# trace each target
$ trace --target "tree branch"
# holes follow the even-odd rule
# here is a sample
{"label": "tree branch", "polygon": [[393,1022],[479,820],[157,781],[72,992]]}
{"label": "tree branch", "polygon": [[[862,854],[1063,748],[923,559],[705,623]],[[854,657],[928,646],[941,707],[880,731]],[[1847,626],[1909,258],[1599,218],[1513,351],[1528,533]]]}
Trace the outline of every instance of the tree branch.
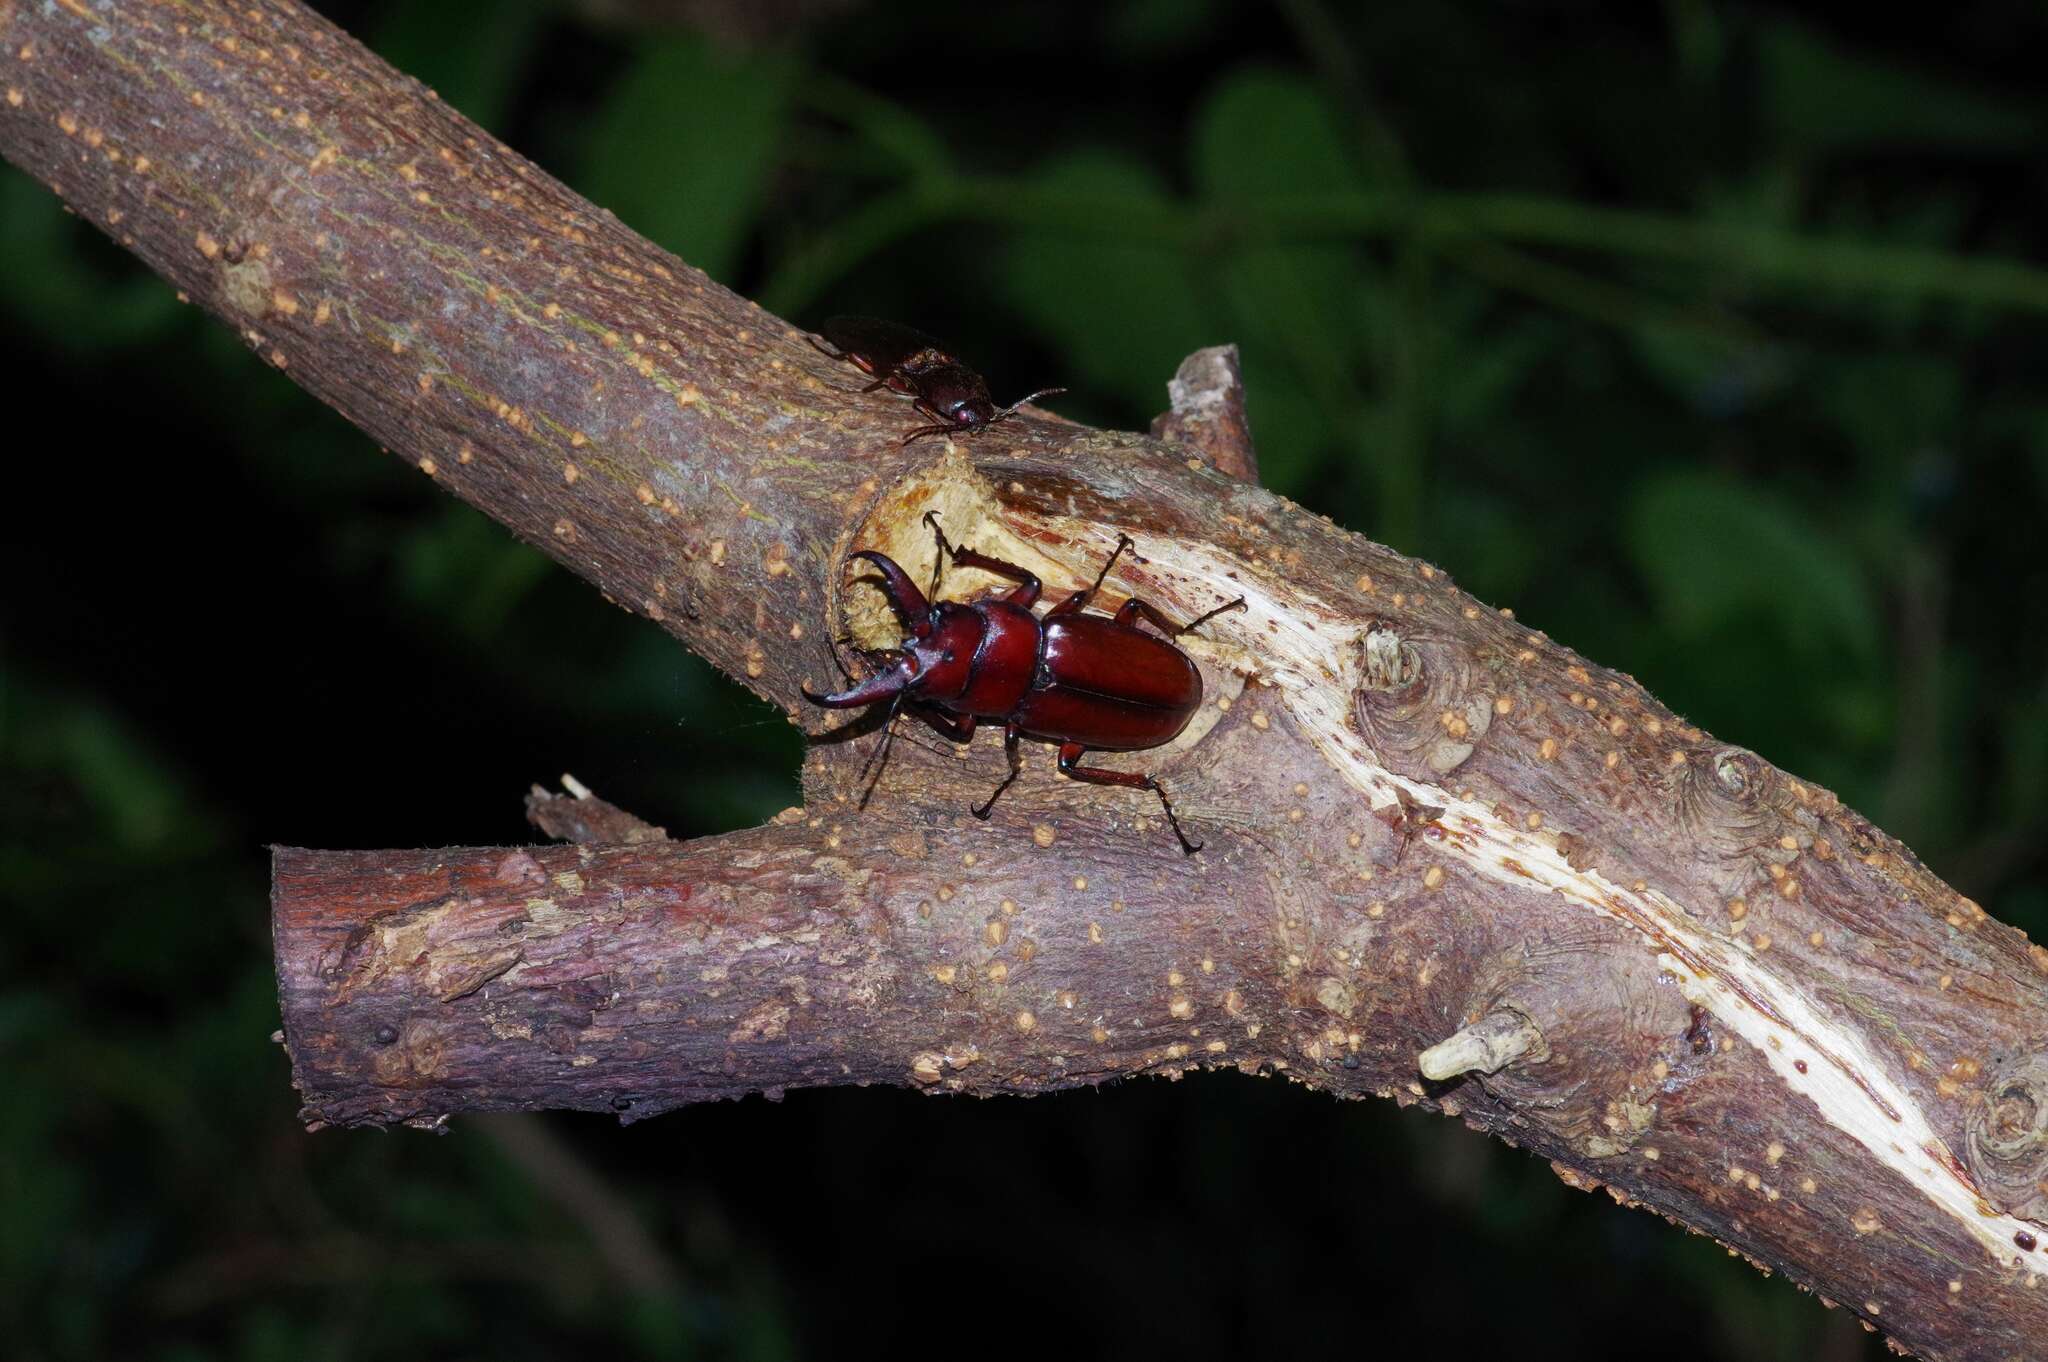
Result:
{"label": "tree branch", "polygon": [[[898,446],[906,416],[790,329],[630,233],[293,2],[0,1],[0,149],[238,330],[251,347],[448,487],[735,675],[821,736],[805,768],[806,805],[765,828],[712,839],[531,849],[276,854],[273,912],[286,1035],[310,1122],[438,1122],[454,1111],[572,1105],[640,1117],[681,1103],[810,1083],[889,1082],[963,1093],[1021,1092],[1219,1063],[1285,1073],[1330,1092],[1420,1102],[1552,1158],[1575,1185],[1602,1185],[1780,1269],[1932,1357],[2024,1356],[2048,1330],[2037,1237],[2048,1233],[2048,955],[1959,896],[1836,798],[1690,726],[1636,687],[1458,591],[1448,578],[1245,483],[1183,410],[1168,443],[1027,416],[962,447]],[[843,566],[855,546],[929,564],[928,509],[956,540],[1033,568],[1055,588],[1088,580],[1122,532],[1138,541],[1109,586],[1190,616],[1241,593],[1250,606],[1192,638],[1211,701],[1173,747],[1145,754],[1208,849],[1184,858],[1143,797],[1057,780],[1040,757],[984,825],[963,812],[997,780],[1002,758],[905,728],[869,802],[856,773],[879,735],[870,719],[830,733],[797,686],[838,676],[828,640],[893,641],[886,606]]]}

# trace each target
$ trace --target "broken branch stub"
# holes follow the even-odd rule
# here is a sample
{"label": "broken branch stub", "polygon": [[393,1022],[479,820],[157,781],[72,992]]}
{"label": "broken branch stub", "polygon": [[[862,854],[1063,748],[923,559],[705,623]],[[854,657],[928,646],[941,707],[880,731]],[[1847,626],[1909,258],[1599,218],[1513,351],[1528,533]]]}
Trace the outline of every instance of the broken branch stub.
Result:
{"label": "broken branch stub", "polygon": [[1468,1073],[1488,1075],[1531,1056],[1540,1063],[1544,1046],[1542,1033],[1528,1017],[1516,1010],[1502,1009],[1486,1016],[1419,1054],[1417,1067],[1424,1077],[1440,1083]]}

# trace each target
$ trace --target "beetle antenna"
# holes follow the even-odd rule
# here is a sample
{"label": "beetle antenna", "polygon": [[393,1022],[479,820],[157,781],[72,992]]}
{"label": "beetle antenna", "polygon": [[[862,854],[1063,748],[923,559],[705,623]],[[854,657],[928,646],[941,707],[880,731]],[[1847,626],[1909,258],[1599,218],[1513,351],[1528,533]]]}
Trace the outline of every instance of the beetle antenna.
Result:
{"label": "beetle antenna", "polygon": [[[857,806],[864,811],[886,767],[886,760],[896,732],[897,719],[905,698],[905,692],[899,691],[896,698],[890,707],[884,727],[885,732],[884,739],[862,769],[858,778],[867,782]],[[871,766],[873,770],[872,780],[867,777]]]}
{"label": "beetle antenna", "polygon": [[1003,408],[988,424],[1007,419],[1014,415],[1020,407],[1034,402],[1041,398],[1064,394],[1069,390],[1063,387],[1051,387],[1034,392]]}

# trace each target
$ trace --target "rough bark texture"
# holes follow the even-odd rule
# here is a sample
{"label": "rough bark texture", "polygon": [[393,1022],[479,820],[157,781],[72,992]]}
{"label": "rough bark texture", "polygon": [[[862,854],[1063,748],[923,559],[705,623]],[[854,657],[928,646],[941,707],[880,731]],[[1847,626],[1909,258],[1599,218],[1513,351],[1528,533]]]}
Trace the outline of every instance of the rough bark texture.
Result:
{"label": "rough bark texture", "polygon": [[[1220,1063],[1285,1074],[1332,1093],[1423,1103],[1551,1158],[1566,1179],[1654,1209],[1795,1278],[1932,1358],[2038,1357],[2048,1325],[2040,1236],[2048,1237],[2048,955],[1985,915],[1834,797],[1692,727],[1636,687],[1458,591],[1447,578],[1231,476],[1253,467],[1229,402],[1178,401],[1163,442],[1027,415],[963,447],[896,444],[912,418],[779,322],[630,233],[293,2],[0,1],[0,149],[392,450],[732,673],[821,737],[805,770],[806,805],[765,828],[702,841],[375,853],[277,852],[273,909],[286,1038],[310,1123],[436,1122],[457,1111],[570,1105],[641,1116],[679,1103],[810,1083],[895,1082],[960,1093],[1023,1092]],[[894,641],[881,599],[842,566],[851,547],[879,547],[919,573],[931,563],[927,508],[956,540],[1040,571],[1052,593],[1089,578],[1122,531],[1138,542],[1109,584],[1186,617],[1242,593],[1250,605],[1190,641],[1210,684],[1199,720],[1171,749],[1112,760],[1160,772],[1205,851],[1183,858],[1148,795],[1060,781],[1042,749],[986,825],[964,813],[1001,775],[994,740],[958,749],[907,722],[865,808],[856,777],[880,716],[838,727],[799,700],[799,682],[839,683],[831,640]],[[640,824],[541,806],[569,836]],[[1221,393],[1235,376],[1213,355],[1182,386]]]}

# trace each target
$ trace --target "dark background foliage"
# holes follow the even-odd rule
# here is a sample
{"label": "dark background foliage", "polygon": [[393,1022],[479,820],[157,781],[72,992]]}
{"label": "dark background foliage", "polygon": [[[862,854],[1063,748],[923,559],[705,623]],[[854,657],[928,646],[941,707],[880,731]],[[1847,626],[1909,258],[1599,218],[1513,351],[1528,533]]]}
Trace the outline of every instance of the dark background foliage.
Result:
{"label": "dark background foliage", "polygon": [[[2048,494],[2042,273],[1973,282],[1960,258],[2041,259],[2048,204],[2044,10],[2016,0],[1897,12],[1674,0],[1606,14],[1540,3],[1349,6],[1330,1],[923,5],[682,0],[683,26],[620,23],[655,0],[364,0],[321,7],[445,98],[719,280],[798,320],[869,311],[946,335],[1007,394],[1063,382],[1070,416],[1142,427],[1185,351],[1239,341],[1268,482],[1312,508],[1448,568],[1465,588],[1643,682],[1695,722],[1838,790],[2001,917],[2043,934],[2048,677],[2040,519]],[[1061,1356],[1407,1350],[1744,1359],[1875,1356],[1855,1323],[1654,1219],[1563,1188],[1541,1164],[1438,1119],[1228,1074],[986,1104],[847,1089],[696,1109],[623,1130],[601,1119],[455,1123],[450,1136],[301,1131],[273,1027],[264,847],[519,842],[522,791],[565,770],[683,836],[748,825],[796,800],[797,736],[784,721],[313,404],[15,172],[0,173],[0,288],[12,446],[0,556],[0,1334],[22,1358],[546,1357],[575,1349],[776,1359],[1015,1342]]]}

